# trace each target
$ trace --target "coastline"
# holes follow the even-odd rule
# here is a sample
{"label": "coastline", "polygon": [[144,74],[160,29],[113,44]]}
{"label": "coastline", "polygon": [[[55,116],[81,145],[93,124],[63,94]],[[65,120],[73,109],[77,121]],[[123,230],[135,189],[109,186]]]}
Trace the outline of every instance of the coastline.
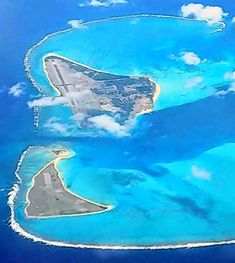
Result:
{"label": "coastline", "polygon": [[153,112],[154,110],[155,105],[159,96],[160,96],[161,88],[159,84],[155,82],[150,78],[148,77],[149,80],[154,83],[155,87],[155,91],[153,95],[153,105],[152,109],[147,109],[142,111],[134,116],[134,118],[135,118],[144,114],[147,114]]}
{"label": "coastline", "polygon": [[[28,190],[26,194],[26,200],[27,204],[24,210],[25,215],[29,218],[53,218],[60,217],[83,216],[92,214],[96,214],[105,212],[110,210],[113,209],[113,206],[109,206],[97,203],[93,201],[89,200],[70,191],[66,186],[60,175],[60,172],[57,167],[58,164],[61,160],[70,158],[74,156],[74,154],[66,149],[62,149],[59,151],[64,152],[63,154],[59,154],[57,157],[47,164],[38,172],[32,177],[32,185]],[[90,212],[79,214],[64,215],[52,216],[29,216],[27,212],[27,208],[29,207],[30,203],[30,201],[28,197],[30,190],[34,187],[35,181],[35,177],[39,175],[47,166],[51,165],[52,163],[54,167],[58,174],[58,176],[62,185],[64,189],[72,195],[76,197],[86,201],[95,205],[101,206],[106,208],[105,210],[97,212]]]}
{"label": "coastline", "polygon": [[[57,55],[53,53],[50,53],[48,54],[44,56],[43,55],[42,62],[43,66],[43,70],[46,76],[48,81],[53,89],[57,92],[58,96],[57,97],[63,96],[62,95],[62,94],[59,89],[58,90],[56,86],[54,86],[54,85],[50,79],[49,76],[48,72],[46,68],[45,61],[46,58],[51,55],[56,55],[57,57]],[[59,55],[58,57],[60,57]]]}
{"label": "coastline", "polygon": [[15,175],[18,180],[13,186],[11,190],[8,195],[8,204],[10,208],[11,213],[9,221],[10,227],[17,233],[21,236],[25,238],[30,239],[34,242],[39,242],[49,246],[55,246],[71,248],[84,248],[91,249],[114,250],[154,250],[177,249],[186,249],[212,246],[223,245],[235,244],[235,239],[218,241],[198,242],[193,242],[174,244],[160,245],[162,244],[156,245],[148,245],[144,246],[144,245],[140,246],[136,245],[102,245],[75,243],[71,243],[56,241],[50,241],[34,235],[28,232],[16,221],[14,208],[15,200],[19,191],[19,183],[22,182],[18,172],[25,157],[27,153],[30,149],[34,148],[34,146],[30,146],[25,150],[24,150],[20,158],[16,168]]}

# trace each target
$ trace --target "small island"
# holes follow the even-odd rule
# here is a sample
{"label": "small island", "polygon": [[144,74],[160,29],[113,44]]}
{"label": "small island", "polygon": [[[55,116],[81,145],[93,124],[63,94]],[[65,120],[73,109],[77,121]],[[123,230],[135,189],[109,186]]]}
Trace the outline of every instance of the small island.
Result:
{"label": "small island", "polygon": [[28,190],[27,196],[28,204],[25,210],[26,217],[41,217],[39,218],[48,217],[91,214],[103,212],[111,208],[110,207],[93,202],[86,199],[78,196],[69,191],[65,186],[56,167],[56,165],[61,159],[68,158],[71,156],[67,150],[52,151],[57,156],[54,160],[47,165],[33,177],[33,183],[32,187]]}

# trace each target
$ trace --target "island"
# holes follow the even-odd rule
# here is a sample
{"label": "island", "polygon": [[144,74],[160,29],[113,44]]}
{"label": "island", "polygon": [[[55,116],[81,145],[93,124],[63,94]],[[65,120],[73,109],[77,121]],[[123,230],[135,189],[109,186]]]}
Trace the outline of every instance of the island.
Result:
{"label": "island", "polygon": [[55,54],[44,56],[43,62],[44,70],[51,85],[56,90],[60,97],[64,98],[75,116],[80,116],[79,121],[79,127],[86,128],[89,124],[89,118],[105,114],[112,117],[121,125],[125,125],[127,121],[139,115],[153,110],[155,101],[159,94],[160,89],[158,85],[152,81],[149,77],[143,76],[126,76],[113,74],[91,68]]}
{"label": "island", "polygon": [[66,158],[68,158],[72,155],[66,150],[52,151],[57,156],[54,160],[48,164],[33,177],[33,183],[32,187],[28,190],[27,196],[28,204],[25,210],[26,217],[41,217],[39,218],[48,217],[62,216],[73,215],[78,215],[91,214],[103,212],[111,208],[110,206],[107,206],[96,203],[76,195],[69,191],[64,184],[56,167],[56,165],[60,160]]}

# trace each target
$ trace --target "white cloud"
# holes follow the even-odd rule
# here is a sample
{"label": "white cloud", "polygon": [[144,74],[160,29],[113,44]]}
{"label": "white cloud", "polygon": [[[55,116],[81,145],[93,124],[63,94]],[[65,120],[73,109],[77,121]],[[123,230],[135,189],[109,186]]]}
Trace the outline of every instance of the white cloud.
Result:
{"label": "white cloud", "polygon": [[68,99],[77,99],[75,100],[85,99],[89,96],[90,96],[94,93],[91,90],[87,89],[86,90],[76,91],[71,91],[66,93],[65,95],[67,96],[64,96]]}
{"label": "white cloud", "polygon": [[82,29],[87,27],[83,24],[83,20],[69,20],[67,24],[71,26],[73,28],[75,28]]}
{"label": "white cloud", "polygon": [[231,21],[233,23],[235,23],[235,17],[233,17]]}
{"label": "white cloud", "polygon": [[235,82],[234,82],[230,85],[229,92],[235,92]]}
{"label": "white cloud", "polygon": [[224,20],[222,19],[227,16],[228,16],[228,13],[225,13],[221,7],[217,6],[205,6],[201,4],[190,3],[186,5],[183,5],[181,8],[181,12],[183,17],[192,17],[196,19],[197,20],[203,21],[207,21],[209,25],[212,25]]}
{"label": "white cloud", "polygon": [[87,116],[87,114],[80,112],[78,112],[72,116],[72,120],[77,121],[75,122],[80,122],[84,120]]}
{"label": "white cloud", "polygon": [[24,94],[25,84],[24,82],[19,82],[17,83],[11,87],[9,89],[8,94],[9,94],[15,97],[19,97]]}
{"label": "white cloud", "polygon": [[27,103],[29,108],[38,107],[44,107],[55,106],[68,103],[67,102],[67,99],[64,97],[41,97],[41,98],[30,101]]}
{"label": "white cloud", "polygon": [[89,0],[87,1],[78,5],[81,7],[89,6],[96,7],[110,7],[111,5],[120,4],[127,4],[128,2],[128,0]]}
{"label": "white cloud", "polygon": [[201,63],[201,60],[198,56],[198,55],[193,52],[185,52],[181,57],[181,58],[184,62],[185,64],[190,65],[197,65]]}
{"label": "white cloud", "polygon": [[197,77],[188,79],[185,83],[185,88],[192,88],[197,86],[201,83],[203,82],[203,78],[199,76]]}
{"label": "white cloud", "polygon": [[67,91],[66,96],[50,97],[41,97],[41,98],[30,101],[27,103],[30,108],[35,107],[44,107],[55,106],[64,104],[68,104],[71,99],[73,99],[79,101],[80,101],[80,106],[87,107],[88,109],[88,105],[85,103],[90,102],[86,99],[93,93],[89,90],[84,90],[82,91],[74,91],[68,92]]}
{"label": "white cloud", "polygon": [[211,173],[206,170],[202,169],[195,165],[194,164],[191,168],[191,172],[194,177],[205,180],[210,180],[211,178]]}
{"label": "white cloud", "polygon": [[112,117],[105,114],[104,115],[100,115],[89,118],[89,122],[91,123],[93,127],[107,131],[121,137],[122,136],[127,136],[128,134],[129,126],[121,125],[113,118]]}
{"label": "white cloud", "polygon": [[45,128],[51,132],[57,134],[65,136],[72,136],[77,134],[77,130],[79,126],[79,122],[84,121],[86,126],[91,129],[91,128],[100,130],[108,132],[119,137],[128,136],[130,128],[134,126],[134,121],[129,121],[124,124],[126,125],[120,125],[115,119],[110,116],[106,115],[101,115],[88,118],[89,117],[85,114],[81,113],[78,113],[73,116],[70,119],[74,120],[78,122],[78,127],[77,125],[62,123],[61,119],[56,117],[52,117],[47,120],[43,126]]}
{"label": "white cloud", "polygon": [[224,96],[228,94],[228,93],[232,93],[235,92],[235,71],[231,72],[227,72],[224,74],[224,78],[230,81],[232,81],[232,83],[231,83],[229,88],[226,90],[221,90],[216,92],[215,95],[218,96]]}
{"label": "white cloud", "polygon": [[233,82],[227,90],[222,90],[216,91],[214,95],[218,97],[223,97],[229,93],[234,93],[235,91],[235,82]]}
{"label": "white cloud", "polygon": [[219,97],[223,97],[228,94],[228,90],[218,90],[220,91],[216,91],[214,94],[214,96]]}
{"label": "white cloud", "polygon": [[226,79],[235,80],[235,71],[231,72],[227,72],[224,74],[224,78]]}
{"label": "white cloud", "polygon": [[74,127],[69,125],[61,123],[59,118],[53,117],[49,118],[51,119],[46,120],[48,121],[43,125],[43,127],[48,129],[49,131],[54,133],[58,133],[64,136],[67,136],[71,134],[71,129]]}

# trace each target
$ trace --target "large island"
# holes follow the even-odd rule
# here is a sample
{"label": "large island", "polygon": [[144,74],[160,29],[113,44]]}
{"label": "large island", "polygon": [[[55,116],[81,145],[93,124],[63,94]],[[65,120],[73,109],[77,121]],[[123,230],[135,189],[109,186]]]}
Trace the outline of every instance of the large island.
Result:
{"label": "large island", "polygon": [[57,55],[47,55],[44,59],[43,63],[46,74],[50,82],[61,98],[66,100],[66,102],[70,107],[74,115],[79,117],[79,124],[83,129],[89,126],[91,118],[97,116],[104,115],[112,117],[121,125],[125,125],[127,121],[142,113],[152,111],[156,99],[159,93],[159,87],[147,77],[133,76],[124,76],[103,72],[78,63]]}

